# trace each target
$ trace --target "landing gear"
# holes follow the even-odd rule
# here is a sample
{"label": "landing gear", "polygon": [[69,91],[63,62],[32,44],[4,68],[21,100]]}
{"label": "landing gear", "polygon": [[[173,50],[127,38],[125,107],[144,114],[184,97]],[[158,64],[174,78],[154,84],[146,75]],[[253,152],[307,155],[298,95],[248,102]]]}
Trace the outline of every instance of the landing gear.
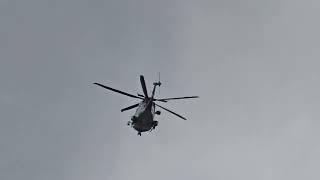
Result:
{"label": "landing gear", "polygon": [[156,129],[154,128],[158,125],[158,121],[153,121],[153,127],[151,128]]}
{"label": "landing gear", "polygon": [[155,129],[155,128],[158,124],[158,121],[153,121],[153,124],[151,130],[150,128],[150,132]]}
{"label": "landing gear", "polygon": [[127,125],[132,127],[137,121],[137,118],[134,116],[132,116],[131,119],[131,121],[129,121],[128,120]]}
{"label": "landing gear", "polygon": [[139,133],[136,135],[141,136],[141,132],[137,132]]}

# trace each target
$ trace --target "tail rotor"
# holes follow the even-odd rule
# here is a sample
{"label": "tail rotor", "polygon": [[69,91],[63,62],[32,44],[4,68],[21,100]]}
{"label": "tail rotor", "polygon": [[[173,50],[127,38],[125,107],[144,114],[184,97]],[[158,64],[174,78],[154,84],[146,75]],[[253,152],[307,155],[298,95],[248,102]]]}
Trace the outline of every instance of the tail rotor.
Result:
{"label": "tail rotor", "polygon": [[158,72],[158,82],[154,82],[154,84],[153,82],[154,86],[159,86],[159,90],[158,91],[160,95],[160,87],[162,83],[161,84],[160,76],[160,72]]}
{"label": "tail rotor", "polygon": [[155,82],[154,84],[155,86],[159,86],[159,90],[158,91],[160,95],[160,87],[162,83],[161,84],[160,76],[160,72],[158,72],[158,82]]}

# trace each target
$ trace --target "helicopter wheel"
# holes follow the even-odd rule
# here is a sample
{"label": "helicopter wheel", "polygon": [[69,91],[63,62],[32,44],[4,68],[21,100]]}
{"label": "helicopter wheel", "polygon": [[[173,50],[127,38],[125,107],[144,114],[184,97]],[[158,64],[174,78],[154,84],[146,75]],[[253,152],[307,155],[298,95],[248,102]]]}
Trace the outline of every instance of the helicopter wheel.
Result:
{"label": "helicopter wheel", "polygon": [[158,126],[158,121],[153,121],[153,125],[152,129],[155,129],[156,126]]}

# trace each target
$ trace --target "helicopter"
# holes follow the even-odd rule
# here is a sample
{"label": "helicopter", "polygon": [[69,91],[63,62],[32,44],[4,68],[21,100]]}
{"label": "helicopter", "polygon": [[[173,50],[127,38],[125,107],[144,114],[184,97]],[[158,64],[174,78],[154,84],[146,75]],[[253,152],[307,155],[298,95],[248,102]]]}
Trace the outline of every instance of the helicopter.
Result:
{"label": "helicopter", "polygon": [[140,81],[144,95],[138,93],[137,96],[132,94],[109,87],[99,83],[92,83],[94,84],[101,87],[130,97],[133,98],[141,100],[141,102],[122,109],[121,108],[121,112],[122,112],[135,108],[137,108],[135,114],[131,117],[131,121],[126,122],[128,126],[130,126],[135,129],[138,133],[137,135],[141,136],[142,131],[143,132],[150,131],[154,130],[157,125],[158,127],[158,121],[154,120],[155,115],[159,115],[162,113],[154,108],[158,107],[162,109],[175,115],[184,120],[188,120],[186,118],[166,108],[155,103],[156,102],[165,102],[165,103],[171,100],[183,99],[198,98],[200,97],[198,96],[191,96],[171,98],[164,98],[158,99],[154,98],[154,97],[157,85],[158,86],[160,87],[162,83],[160,81],[160,72],[159,75],[159,81],[153,83],[153,88],[151,96],[148,95],[148,93],[143,75],[140,75]]}

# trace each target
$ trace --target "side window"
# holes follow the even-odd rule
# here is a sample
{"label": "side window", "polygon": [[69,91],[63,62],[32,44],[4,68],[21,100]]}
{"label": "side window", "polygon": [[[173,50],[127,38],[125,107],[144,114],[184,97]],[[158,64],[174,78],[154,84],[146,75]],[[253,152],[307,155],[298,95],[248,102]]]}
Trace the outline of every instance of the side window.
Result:
{"label": "side window", "polygon": [[139,114],[144,111],[145,107],[145,104],[140,104],[137,109],[136,112],[136,114]]}

